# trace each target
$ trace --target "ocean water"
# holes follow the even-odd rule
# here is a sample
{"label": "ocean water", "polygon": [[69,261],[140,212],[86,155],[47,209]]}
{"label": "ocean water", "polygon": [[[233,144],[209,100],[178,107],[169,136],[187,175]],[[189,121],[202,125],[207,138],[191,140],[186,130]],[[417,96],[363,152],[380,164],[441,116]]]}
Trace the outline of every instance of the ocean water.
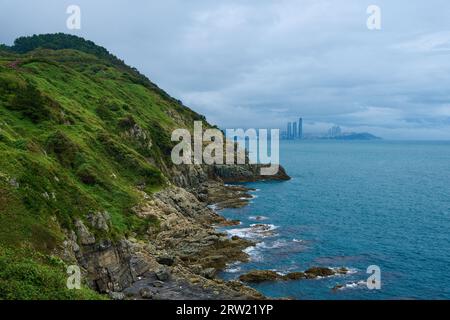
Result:
{"label": "ocean water", "polygon": [[[249,270],[255,269],[274,270],[279,272],[302,271],[312,266],[345,267],[351,270],[350,274],[319,279],[282,282],[268,282],[252,286],[271,297],[290,297],[298,299],[450,299],[450,142],[400,142],[378,141],[357,142],[335,141],[282,141],[280,152],[281,162],[293,180],[285,182],[262,182],[245,184],[250,187],[257,189],[249,206],[239,209],[227,209],[220,212],[228,218],[242,220],[242,225],[223,229],[231,235],[236,234],[258,242],[256,246],[246,249],[251,257],[251,262],[231,264],[221,276],[226,279],[233,279]],[[372,264],[381,268],[381,290],[369,290],[366,285],[367,269]],[[337,285],[344,285],[341,290],[331,290]]]}

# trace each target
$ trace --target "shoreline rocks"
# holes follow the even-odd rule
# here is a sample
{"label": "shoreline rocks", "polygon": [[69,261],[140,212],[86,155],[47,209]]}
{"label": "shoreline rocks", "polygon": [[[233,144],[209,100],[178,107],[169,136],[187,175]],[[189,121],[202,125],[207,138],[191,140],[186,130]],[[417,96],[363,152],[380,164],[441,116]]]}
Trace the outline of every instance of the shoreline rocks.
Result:
{"label": "shoreline rocks", "polygon": [[253,270],[240,276],[239,279],[240,281],[248,283],[257,283],[273,281],[288,281],[293,280],[314,279],[333,276],[340,274],[347,274],[348,270],[344,268],[337,269],[337,270],[325,267],[312,267],[303,272],[293,272],[283,275],[271,270]]}
{"label": "shoreline rocks", "polygon": [[[99,292],[109,294],[111,299],[262,299],[266,298],[259,292],[238,281],[226,281],[216,278],[218,272],[225,269],[227,264],[238,261],[245,262],[250,258],[244,251],[247,247],[254,246],[254,242],[235,236],[229,238],[226,234],[216,230],[215,226],[229,226],[241,224],[236,220],[227,220],[209,207],[213,204],[220,209],[227,207],[241,207],[247,205],[252,197],[245,186],[227,186],[212,168],[205,169],[200,166],[191,166],[179,175],[180,187],[172,186],[151,195],[143,194],[143,203],[132,209],[138,217],[159,221],[157,226],[150,226],[145,235],[131,235],[132,238],[113,241],[99,239],[110,230],[110,215],[106,212],[88,213],[85,218],[75,221],[76,235],[65,242],[67,255],[75,257],[82,269],[88,283]],[[228,177],[237,177],[234,169],[227,168],[221,173]],[[251,179],[246,176],[245,180]]]}

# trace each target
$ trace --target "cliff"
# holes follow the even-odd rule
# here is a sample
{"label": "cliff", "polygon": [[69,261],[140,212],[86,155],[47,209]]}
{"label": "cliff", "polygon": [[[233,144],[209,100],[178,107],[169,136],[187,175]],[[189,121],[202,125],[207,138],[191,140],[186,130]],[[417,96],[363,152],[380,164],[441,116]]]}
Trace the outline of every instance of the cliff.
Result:
{"label": "cliff", "polygon": [[[213,127],[203,117],[170,96],[135,69],[128,66],[105,49],[78,37],[56,34],[17,39],[13,47],[0,46],[0,299],[102,299],[107,294],[113,299],[134,298],[259,298],[260,294],[238,282],[224,282],[215,278],[216,273],[230,261],[248,259],[242,251],[250,243],[238,238],[229,239],[215,230],[213,226],[230,223],[208,208],[208,204],[220,202],[222,207],[245,205],[245,187],[224,187],[224,183],[260,180],[258,166],[247,165],[237,166],[173,165],[169,156],[174,145],[169,136],[177,127],[192,130],[194,121],[202,121],[205,129]],[[70,265],[81,266],[83,283],[81,290],[67,290],[66,285],[66,268]],[[281,167],[279,174],[268,178],[281,180],[289,178]]]}

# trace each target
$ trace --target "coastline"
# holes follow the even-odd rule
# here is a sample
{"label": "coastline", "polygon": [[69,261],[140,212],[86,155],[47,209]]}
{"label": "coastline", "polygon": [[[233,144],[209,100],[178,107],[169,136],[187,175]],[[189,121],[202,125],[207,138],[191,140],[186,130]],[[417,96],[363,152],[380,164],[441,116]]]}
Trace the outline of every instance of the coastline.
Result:
{"label": "coastline", "polygon": [[[177,183],[151,195],[142,192],[143,202],[133,210],[138,217],[160,221],[158,227],[152,226],[145,231],[145,235],[131,234],[125,240],[99,239],[80,219],[76,223],[76,231],[68,234],[61,255],[68,261],[73,261],[82,267],[84,277],[90,287],[101,293],[108,294],[111,299],[158,300],[173,299],[177,300],[266,299],[264,295],[239,280],[226,281],[217,277],[218,273],[225,270],[228,264],[238,261],[245,262],[249,261],[249,255],[244,251],[256,243],[237,236],[229,237],[226,233],[218,231],[218,227],[238,225],[239,221],[228,220],[211,208],[239,208],[247,205],[252,196],[247,192],[252,190],[243,186],[229,185],[233,179],[223,179],[215,173],[204,174],[213,168],[198,168],[190,167],[177,177],[182,177],[185,184]],[[109,222],[102,216],[92,217],[94,229],[100,229]],[[275,180],[289,180],[283,169],[281,176],[276,176]],[[225,174],[235,171],[237,167],[231,167],[220,173]],[[243,182],[242,176],[236,183]],[[199,172],[203,180],[198,179]],[[251,176],[251,182],[256,178]],[[243,168],[238,168],[239,173]]]}

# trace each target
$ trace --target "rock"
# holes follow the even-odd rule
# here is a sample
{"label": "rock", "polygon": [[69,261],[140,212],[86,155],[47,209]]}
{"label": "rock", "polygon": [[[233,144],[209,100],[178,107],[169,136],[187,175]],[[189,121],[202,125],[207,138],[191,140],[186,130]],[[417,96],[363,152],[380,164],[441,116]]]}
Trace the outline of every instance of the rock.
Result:
{"label": "rock", "polygon": [[20,185],[19,184],[15,178],[11,178],[9,182],[11,186],[12,186],[17,189],[17,187],[18,189]]}
{"label": "rock", "polygon": [[319,277],[326,277],[334,275],[336,272],[333,270],[329,268],[325,267],[312,267],[305,271],[305,274],[307,278],[311,279]]}
{"label": "rock", "polygon": [[140,296],[144,299],[153,299],[154,294],[153,293],[149,288],[141,288],[139,292]]}
{"label": "rock", "polygon": [[208,198],[207,194],[201,193],[202,194],[198,194],[198,197],[197,195],[199,201],[203,202],[207,202]]}
{"label": "rock", "polygon": [[292,272],[290,273],[289,273],[283,277],[286,280],[296,280],[305,279],[306,277],[305,273],[303,272]]}
{"label": "rock", "polygon": [[154,288],[155,287],[159,288],[164,286],[164,282],[157,280],[158,281],[154,281],[152,284]]}
{"label": "rock", "polygon": [[193,284],[197,284],[201,281],[199,280],[201,279],[193,277],[189,279],[189,282]]}
{"label": "rock", "polygon": [[331,276],[337,273],[337,272],[329,268],[314,267],[309,269],[304,272],[292,272],[285,275],[281,275],[274,271],[266,270],[257,270],[251,271],[246,274],[240,276],[239,279],[244,282],[254,283],[258,283],[268,281],[272,281],[283,280],[287,281],[290,280],[313,279],[319,277],[324,277]]}
{"label": "rock", "polygon": [[111,292],[110,291],[109,296],[112,300],[124,300],[125,298],[125,294],[120,292]]}
{"label": "rock", "polygon": [[252,283],[258,283],[262,282],[269,281],[281,280],[283,278],[279,274],[274,271],[264,270],[254,270],[240,276],[239,279],[240,281]]}
{"label": "rock", "polygon": [[110,217],[109,213],[105,211],[106,212],[102,212],[92,213],[88,214],[87,218],[91,225],[93,227],[99,230],[107,232],[109,231],[109,225]]}
{"label": "rock", "polygon": [[76,232],[79,240],[82,245],[91,245],[95,243],[96,241],[94,236],[88,229],[81,220],[76,220],[75,223]]}
{"label": "rock", "polygon": [[341,268],[339,268],[336,272],[339,274],[345,274],[349,273],[349,270],[347,268],[343,267]]}
{"label": "rock", "polygon": [[345,287],[343,286],[345,285],[339,284],[338,284],[332,288],[332,291],[337,291]]}
{"label": "rock", "polygon": [[168,266],[172,266],[174,264],[175,260],[173,256],[166,255],[162,255],[162,256],[157,257],[157,262],[160,264]]}
{"label": "rock", "polygon": [[161,268],[155,272],[156,278],[161,281],[167,281],[169,279],[170,275],[169,271],[165,268]]}
{"label": "rock", "polygon": [[239,220],[226,220],[219,224],[222,226],[233,226],[240,225],[241,221]]}
{"label": "rock", "polygon": [[130,258],[130,270],[134,280],[139,279],[137,278],[141,276],[149,270],[149,266],[147,262],[143,259],[135,256]]}
{"label": "rock", "polygon": [[202,276],[208,279],[213,279],[215,276],[217,272],[218,271],[214,268],[206,268],[208,269],[204,269],[201,273]]}

